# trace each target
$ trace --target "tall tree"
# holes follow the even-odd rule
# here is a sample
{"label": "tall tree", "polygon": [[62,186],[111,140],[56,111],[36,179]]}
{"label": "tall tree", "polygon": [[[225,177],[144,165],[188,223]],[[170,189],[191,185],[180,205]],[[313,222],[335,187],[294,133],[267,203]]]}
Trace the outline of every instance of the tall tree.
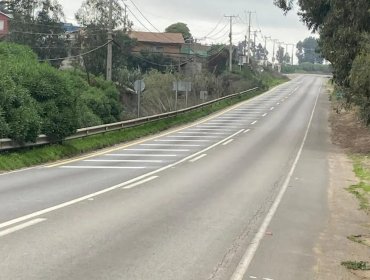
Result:
{"label": "tall tree", "polygon": [[323,62],[323,58],[321,54],[319,52],[318,40],[313,37],[309,37],[305,39],[304,38],[304,42],[300,41],[297,44],[297,52],[296,54],[298,58],[299,62],[299,64],[306,62],[312,63],[315,64],[322,64]]}
{"label": "tall tree", "polygon": [[[83,63],[87,72],[97,75],[103,75],[106,71],[106,48],[95,49],[98,47],[103,46],[107,41],[107,32],[109,23],[108,18],[108,6],[104,0],[85,0],[75,16],[78,23],[84,27],[83,32],[80,33],[76,45],[77,50],[76,53],[90,53],[83,56]],[[130,51],[134,43],[125,32],[128,30],[115,30],[113,36],[114,43],[113,46],[113,57],[112,74],[114,78],[122,67],[127,67],[132,59],[130,61]],[[119,0],[113,0],[113,18],[112,22],[114,30],[115,29],[125,24],[129,31],[132,27],[132,23],[128,18]]]}
{"label": "tall tree", "polygon": [[282,47],[280,45],[277,51],[276,56],[277,61],[281,64],[284,62],[285,49]]}
{"label": "tall tree", "polygon": [[[64,17],[62,6],[55,0],[8,0],[0,2],[7,11],[12,14],[12,18],[10,22],[10,30],[9,41],[20,44],[27,45],[33,49],[37,53],[40,60],[52,59],[66,56],[67,52],[65,36],[65,32],[61,21]],[[51,61],[55,66],[59,65],[61,61]]]}
{"label": "tall tree", "polygon": [[172,33],[182,33],[183,36],[185,40],[191,39],[192,37],[192,33],[191,35],[190,30],[187,25],[187,24],[180,22],[176,23],[175,23],[169,26],[165,29],[165,32]]}
{"label": "tall tree", "polygon": [[[368,51],[367,47],[370,43],[370,22],[369,18],[370,4],[370,0],[297,0],[300,7],[300,15],[302,19],[311,30],[319,32],[320,36],[319,45],[324,58],[332,63],[334,78],[335,82],[346,91],[347,102],[359,104],[363,112],[370,107],[370,89],[365,82],[366,79],[358,78],[363,75],[358,69],[358,65],[362,65],[365,72],[370,68],[368,64],[368,59],[365,55]],[[275,4],[287,12],[292,9],[295,0],[274,0]],[[359,85],[354,86],[354,83],[359,84],[366,89],[363,91],[357,91]],[[370,114],[361,114],[368,116],[366,121],[370,123]],[[363,101],[367,104],[365,107]]]}

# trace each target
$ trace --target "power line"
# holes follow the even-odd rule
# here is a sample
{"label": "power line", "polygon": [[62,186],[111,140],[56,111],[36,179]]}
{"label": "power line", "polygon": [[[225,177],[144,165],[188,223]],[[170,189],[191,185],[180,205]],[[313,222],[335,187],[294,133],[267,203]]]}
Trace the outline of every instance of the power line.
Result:
{"label": "power line", "polygon": [[202,37],[208,38],[206,37],[208,37],[216,30],[217,30],[218,27],[224,19],[224,17],[221,17],[221,18],[214,28],[206,35]]}
{"label": "power line", "polygon": [[44,59],[38,60],[42,62],[47,61],[55,61],[68,59],[81,57],[96,51],[108,45],[111,41],[109,41],[102,45],[91,50],[84,53],[73,56],[64,57],[60,58],[46,59]]}

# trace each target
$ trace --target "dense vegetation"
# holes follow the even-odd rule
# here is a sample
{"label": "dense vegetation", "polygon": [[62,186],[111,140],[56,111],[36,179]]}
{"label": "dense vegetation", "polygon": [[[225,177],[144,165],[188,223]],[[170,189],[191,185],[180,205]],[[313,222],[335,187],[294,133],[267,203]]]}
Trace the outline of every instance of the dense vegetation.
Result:
{"label": "dense vegetation", "polygon": [[[319,32],[320,36],[319,45],[321,53],[325,59],[331,62],[333,68],[334,80],[344,93],[344,97],[349,104],[355,104],[360,108],[361,116],[367,125],[370,125],[370,88],[369,84],[370,78],[370,2],[369,0],[333,0],[329,1],[325,0],[299,0],[300,12],[302,19],[311,30]],[[275,4],[287,12],[293,7],[295,0],[275,0]]]}
{"label": "dense vegetation", "polygon": [[40,133],[44,133],[53,140],[58,141],[75,132],[77,128],[120,120],[122,109],[118,97],[118,92],[114,85],[100,78],[92,77],[92,87],[88,84],[81,73],[77,71],[71,72],[60,72],[48,64],[38,62],[36,55],[30,48],[10,43],[0,43],[0,138],[8,137],[20,143],[35,140]]}

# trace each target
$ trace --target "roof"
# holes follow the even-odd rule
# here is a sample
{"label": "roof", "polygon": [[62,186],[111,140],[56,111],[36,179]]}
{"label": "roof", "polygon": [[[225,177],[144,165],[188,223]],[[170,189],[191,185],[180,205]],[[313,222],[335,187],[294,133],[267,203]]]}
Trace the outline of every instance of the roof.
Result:
{"label": "roof", "polygon": [[10,19],[12,17],[10,15],[6,14],[5,13],[0,11],[0,15],[3,15]]}
{"label": "roof", "polygon": [[180,33],[163,33],[147,32],[143,32],[133,31],[129,34],[131,38],[135,39],[140,42],[163,43],[161,44],[184,44],[185,42],[182,34]]}
{"label": "roof", "polygon": [[80,30],[80,27],[78,26],[76,26],[71,23],[63,23],[63,27],[66,32],[71,33],[76,32]]}

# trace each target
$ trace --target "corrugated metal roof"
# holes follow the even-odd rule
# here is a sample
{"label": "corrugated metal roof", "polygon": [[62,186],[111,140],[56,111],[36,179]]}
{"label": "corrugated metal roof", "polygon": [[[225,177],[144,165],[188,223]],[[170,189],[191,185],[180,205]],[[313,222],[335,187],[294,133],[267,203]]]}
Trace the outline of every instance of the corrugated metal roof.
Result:
{"label": "corrugated metal roof", "polygon": [[147,42],[169,44],[184,44],[185,42],[182,34],[180,33],[163,33],[147,32],[143,32],[133,31],[129,33],[130,37],[135,39],[140,42]]}

